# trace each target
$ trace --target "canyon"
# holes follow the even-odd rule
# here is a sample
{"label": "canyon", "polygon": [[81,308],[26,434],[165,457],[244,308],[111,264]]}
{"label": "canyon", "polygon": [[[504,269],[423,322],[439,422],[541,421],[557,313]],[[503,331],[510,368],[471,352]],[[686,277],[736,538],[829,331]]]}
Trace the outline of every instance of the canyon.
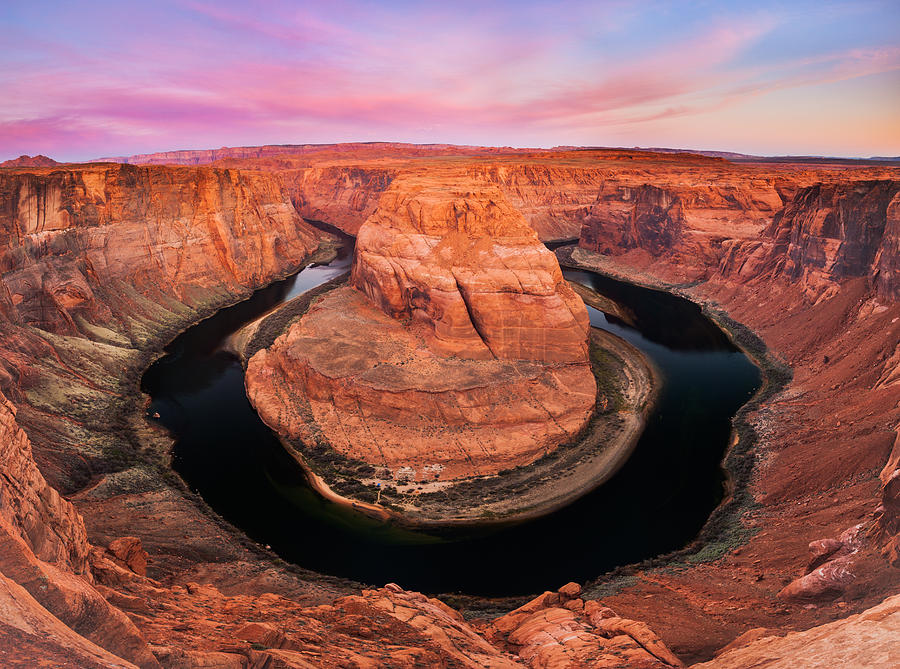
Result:
{"label": "canyon", "polygon": [[[7,166],[0,169],[0,658],[11,666],[147,667],[472,666],[745,666],[757,662],[895,666],[900,556],[900,168],[869,164],[731,162],[718,157],[619,150],[525,150],[380,144],[287,147],[150,155],[115,163]],[[529,459],[582,428],[595,400],[583,302],[562,279],[560,265],[583,268],[679,294],[701,305],[764,369],[765,388],[748,403],[728,457],[729,497],[692,546],[521,601],[441,601],[391,584],[374,589],[288,565],[212,513],[170,468],[171,437],[146,417],[138,378],[169,341],[193,323],[328,254],[337,238],[306,221],[325,223],[357,237],[356,259],[349,283],[325,294],[248,363],[247,388],[264,419],[300,439],[307,437],[290,389],[303,384],[318,426],[334,445],[356,455],[373,442],[360,436],[369,419],[401,446],[439,424],[429,450],[446,443],[447,405],[473,406],[462,430],[484,431],[510,450],[497,459],[451,456],[437,478],[492,472]],[[530,418],[536,396],[556,420]],[[540,242],[573,241],[554,256]],[[490,412],[501,392],[506,412]],[[345,443],[332,436],[350,424]],[[337,362],[354,372],[337,377]]]}

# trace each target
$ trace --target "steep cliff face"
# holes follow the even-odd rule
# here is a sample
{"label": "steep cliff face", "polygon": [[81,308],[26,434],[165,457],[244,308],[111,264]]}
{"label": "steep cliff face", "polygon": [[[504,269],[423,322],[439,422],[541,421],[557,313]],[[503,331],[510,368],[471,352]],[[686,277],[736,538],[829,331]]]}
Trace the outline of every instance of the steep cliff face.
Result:
{"label": "steep cliff face", "polygon": [[432,330],[431,345],[437,350],[472,358],[520,359],[553,362],[584,362],[586,358],[587,313],[581,301],[564,281],[555,257],[543,247],[520,213],[513,209],[498,190],[486,188],[465,192],[448,183],[426,183],[407,178],[383,196],[379,208],[360,232],[351,282],[394,318],[410,317]]}
{"label": "steep cliff face", "polygon": [[53,487],[72,493],[90,481],[132,467],[121,475],[135,489],[160,486],[147,480],[134,444],[141,426],[122,417],[126,409],[141,415],[135,379],[149,359],[147,348],[158,346],[201,315],[295,269],[319,243],[319,234],[300,220],[280,183],[269,175],[244,175],[235,171],[95,166],[4,171],[0,177],[0,452],[0,573],[30,595],[11,624],[29,644],[36,629],[48,629],[64,638],[63,625],[72,630],[69,642],[99,666],[113,658],[101,648],[143,667],[160,666],[139,631],[126,615],[110,604],[93,583],[94,562],[81,518]]}
{"label": "steep cliff face", "polygon": [[873,279],[878,275],[880,292],[893,297],[900,286],[895,285],[893,274],[897,262],[895,230],[897,226],[896,220],[888,221],[888,211],[896,219],[900,181],[883,181],[846,184],[817,185],[801,189],[775,218],[766,233],[774,242],[769,256],[775,273],[811,286],[821,282],[837,282],[846,278],[866,276]]}
{"label": "steep cliff face", "polygon": [[636,188],[625,186],[606,186],[600,193],[583,227],[579,243],[582,248],[607,253],[636,248],[645,249],[655,256],[671,250],[681,241],[684,225],[684,211],[680,197],[669,191],[650,185],[643,185]]}
{"label": "steep cliff face", "polygon": [[799,283],[812,298],[835,294],[841,281],[863,276],[874,285],[879,296],[889,301],[895,301],[900,293],[898,266],[900,262],[900,242],[897,237],[900,226],[900,183],[894,180],[864,181],[818,184],[802,188],[775,216],[759,240],[730,241],[719,268],[721,275],[751,280],[760,277],[777,277]]}
{"label": "steep cliff face", "polygon": [[[745,514],[742,521],[762,531],[721,561],[699,569],[692,578],[672,578],[656,573],[633,592],[607,600],[624,614],[651,622],[677,653],[682,647],[675,639],[680,633],[657,615],[661,591],[688,588],[670,604],[694,611],[681,619],[699,620],[703,613],[727,603],[740,609],[755,598],[754,587],[764,587],[773,573],[784,572],[782,579],[772,579],[778,602],[788,602],[795,625],[804,616],[799,610],[848,611],[870,595],[869,606],[897,590],[898,505],[896,426],[900,418],[900,383],[896,372],[900,340],[900,307],[894,295],[895,242],[891,233],[897,193],[896,180],[845,179],[839,184],[832,174],[825,183],[799,189],[757,235],[723,234],[719,268],[696,275],[706,280],[684,288],[684,267],[702,265],[719,254],[688,254],[675,248],[656,257],[629,252],[589,253],[580,249],[573,256],[604,271],[656,285],[682,284],[679,290],[747,325],[763,339],[771,355],[790,364],[794,378],[785,389],[749,415],[759,440],[753,450],[758,465],[748,486],[759,511]],[[785,652],[784,667],[802,658],[800,636],[796,645],[773,639],[752,649],[754,638],[740,639],[735,646],[750,644],[744,652],[725,653],[720,666],[743,666]],[[819,642],[819,657],[828,657],[843,632],[837,624],[805,637]],[[849,657],[866,658],[866,647],[845,647]],[[873,625],[873,635],[891,637],[885,625]],[[733,584],[710,582],[717,575],[726,575]],[[640,600],[651,595],[657,603],[647,607]],[[682,246],[692,225],[686,218]],[[709,625],[706,638],[715,637],[715,625]],[[760,614],[770,606],[757,599]],[[747,621],[747,628],[764,626]],[[613,248],[620,236],[608,240]]]}
{"label": "steep cliff face", "polygon": [[537,233],[541,240],[571,239],[579,237],[584,213],[595,199],[609,173],[607,170],[593,168],[529,163],[514,163],[498,165],[478,165],[468,168],[466,178],[498,188],[510,204],[523,215],[528,223]]}
{"label": "steep cliff face", "polygon": [[895,301],[900,301],[900,193],[895,192],[886,210],[886,221],[880,247],[875,258],[876,275],[875,280],[879,293]]}
{"label": "steep cliff face", "polygon": [[[116,314],[134,310],[135,288],[144,298],[174,298],[187,305],[199,300],[202,289],[224,292],[261,284],[285,269],[284,259],[300,257],[314,246],[316,233],[299,219],[278,180],[264,174],[246,174],[233,170],[101,166],[90,168],[0,175],[0,264],[3,274],[5,310],[13,322],[64,334],[84,333],[91,326],[107,327]],[[129,327],[132,340],[141,335]]]}
{"label": "steep cliff face", "polygon": [[566,160],[545,163],[535,156],[531,163],[487,164],[468,168],[468,177],[498,186],[514,207],[518,209],[543,240],[581,237],[588,246],[604,241],[613,252],[620,253],[633,248],[644,248],[657,256],[676,247],[681,238],[670,234],[638,236],[646,217],[657,219],[655,225],[662,224],[670,207],[677,206],[668,219],[670,223],[703,240],[707,236],[747,235],[757,233],[783,205],[783,198],[792,194],[802,176],[792,173],[772,175],[755,168],[738,167],[722,161],[687,155],[674,159],[670,156],[610,151],[585,151],[565,156]]}
{"label": "steep cliff face", "polygon": [[689,179],[679,179],[672,175],[666,175],[651,182],[637,183],[615,177],[605,182],[593,203],[583,216],[579,245],[585,249],[610,255],[620,255],[633,250],[644,252],[654,258],[666,255],[674,261],[700,269],[714,267],[721,258],[723,241],[734,239],[754,239],[782,205],[781,193],[790,190],[790,183],[769,178],[747,178],[743,183],[733,175],[710,174],[705,181],[703,175],[691,174]]}
{"label": "steep cliff face", "polygon": [[34,462],[30,442],[15,420],[17,408],[0,394],[0,460],[3,464],[3,475],[0,479],[0,515],[4,529],[23,542],[38,559],[75,573],[85,573],[88,553],[86,532],[82,521],[72,506],[47,484]]}
{"label": "steep cliff face", "polygon": [[332,166],[328,167],[312,167],[298,171],[283,171],[278,173],[288,189],[297,211],[306,219],[328,223],[351,235],[356,235],[364,221],[373,213],[383,192],[387,189],[396,173],[395,169]]}
{"label": "steep cliff face", "polygon": [[[157,663],[137,628],[122,612],[114,608],[91,586],[92,578],[89,566],[89,548],[84,524],[72,505],[47,484],[33,461],[30,442],[16,422],[16,408],[0,393],[0,461],[3,466],[0,489],[0,589],[13,599],[2,608],[3,613],[15,610],[12,620],[3,620],[29,635],[43,636],[52,643],[70,643],[78,654],[84,653],[94,661],[108,662],[116,659],[101,648],[144,667],[158,667]],[[35,633],[35,621],[43,634]]]}
{"label": "steep cliff face", "polygon": [[497,189],[488,188],[462,192],[447,182],[408,177],[394,182],[359,232],[350,287],[330,292],[268,349],[257,353],[247,365],[247,393],[265,421],[281,433],[311,445],[319,434],[340,453],[390,470],[394,478],[413,471],[416,478],[445,480],[493,473],[530,462],[578,432],[590,416],[595,400],[595,385],[587,357],[587,312],[581,301],[563,280],[557,261]]}

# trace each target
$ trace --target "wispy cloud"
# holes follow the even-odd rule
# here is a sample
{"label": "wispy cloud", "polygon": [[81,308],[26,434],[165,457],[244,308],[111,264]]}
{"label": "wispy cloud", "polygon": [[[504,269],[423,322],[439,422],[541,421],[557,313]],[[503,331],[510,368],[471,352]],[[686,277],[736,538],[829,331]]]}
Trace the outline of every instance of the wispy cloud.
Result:
{"label": "wispy cloud", "polygon": [[[602,143],[604,137],[662,137],[674,119],[701,118],[712,129],[734,127],[730,148],[752,149],[760,131],[734,125],[735,109],[778,91],[801,100],[807,89],[900,71],[900,17],[877,4],[808,5],[801,24],[777,5],[746,12],[730,8],[703,15],[693,3],[571,3],[564,11],[541,3],[377,4],[343,1],[328,5],[272,1],[253,4],[199,0],[167,0],[131,15],[114,3],[87,13],[37,11],[23,5],[0,32],[0,86],[0,154],[41,150],[65,158],[216,144],[313,141],[376,136],[417,141],[487,142],[509,144]],[[854,90],[860,110],[885,105],[885,95],[874,87]],[[887,127],[880,151],[900,151],[900,130]],[[834,120],[836,134],[852,132]]]}

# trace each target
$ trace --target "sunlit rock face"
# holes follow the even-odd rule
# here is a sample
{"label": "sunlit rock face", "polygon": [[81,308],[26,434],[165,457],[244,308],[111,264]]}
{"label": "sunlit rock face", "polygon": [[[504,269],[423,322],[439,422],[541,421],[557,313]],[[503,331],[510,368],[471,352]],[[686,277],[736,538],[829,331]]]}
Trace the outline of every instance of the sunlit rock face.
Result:
{"label": "sunlit rock face", "polygon": [[556,259],[496,189],[465,190],[444,182],[435,183],[411,178],[391,185],[376,211],[361,228],[350,286],[329,293],[267,350],[257,354],[248,364],[247,391],[265,421],[290,438],[308,441],[323,438],[342,453],[393,470],[413,470],[416,478],[445,479],[490,473],[530,462],[578,432],[588,420],[595,402],[595,383],[588,362],[586,337],[589,325],[584,305],[563,280]]}
{"label": "sunlit rock face", "polygon": [[472,192],[443,183],[434,184],[410,179],[391,188],[359,233],[352,283],[393,318],[411,318],[431,329],[429,343],[435,350],[477,359],[530,360],[549,362],[585,362],[586,354],[587,313],[581,301],[564,281],[555,257],[539,241],[536,234],[497,189],[486,186]]}
{"label": "sunlit rock face", "polygon": [[[4,169],[0,174],[0,390],[0,462],[0,646],[11,665],[90,666],[199,666],[291,665],[344,666],[349,658],[363,665],[510,666],[510,652],[523,667],[593,657],[607,646],[613,666],[646,666],[651,640],[633,621],[643,621],[684,659],[705,658],[735,640],[710,666],[889,666],[898,632],[897,596],[875,605],[896,589],[900,550],[900,439],[900,307],[897,300],[898,202],[896,191],[859,183],[897,179],[896,167],[747,166],[628,152],[586,152],[498,160],[481,153],[467,169],[473,193],[493,185],[543,238],[568,235],[570,222],[610,225],[610,237],[595,233],[623,272],[671,284],[685,275],[709,279],[690,289],[695,299],[710,300],[755,331],[796,373],[787,392],[767,400],[756,415],[758,480],[750,490],[757,504],[741,521],[761,531],[716,562],[642,572],[618,594],[603,596],[621,619],[568,589],[500,619],[508,624],[468,623],[441,603],[394,587],[340,599],[352,587],[292,572],[251,551],[153,468],[143,467],[146,483],[121,490],[97,453],[97,442],[126,446],[108,412],[145,364],[140,357],[207,313],[294,269],[314,245],[314,232],[293,212],[360,228],[402,169],[353,150],[344,165],[282,169],[282,157],[263,175],[261,152],[246,151],[251,169],[85,166]],[[349,319],[330,321],[324,299],[298,330],[321,372],[340,368],[341,355],[356,356],[360,371],[322,380],[321,392],[349,405],[339,415],[391,426],[457,403],[470,423],[525,412],[526,379],[576,374],[579,364],[453,357],[434,351],[438,316],[392,318],[355,287],[333,297]],[[837,575],[844,531],[864,521],[868,545],[853,556],[855,581],[837,601],[819,598],[814,605],[774,598],[779,589],[809,571]],[[664,200],[619,197],[647,185],[663,190],[681,204],[680,236],[652,247],[659,235],[625,235],[634,205],[660,206],[662,230],[680,218]],[[484,400],[460,383],[453,398],[438,389],[488,364],[507,373]],[[110,538],[142,536],[152,580],[116,562]],[[837,211],[846,246],[815,230],[816,209]],[[436,369],[418,396],[393,378],[405,369],[429,370]],[[875,242],[880,224],[869,216],[861,229],[851,219],[872,206],[885,215],[880,247]],[[72,475],[79,462],[96,466],[97,488]],[[271,397],[286,398],[302,383],[285,375]],[[402,437],[429,449],[426,419],[420,432],[410,429]],[[807,543],[836,552],[816,553],[825,564],[807,565]],[[387,418],[372,415],[373,405],[403,401]],[[301,344],[279,350],[295,372]],[[870,270],[852,258],[874,247]],[[533,396],[563,400],[565,391],[539,390]],[[772,219],[785,202],[797,215],[782,213],[776,230]],[[821,301],[807,298],[823,276]],[[367,356],[399,361],[369,367]],[[221,159],[215,152],[202,152],[195,162]],[[820,195],[797,194],[821,181]],[[445,170],[446,160],[433,160],[428,171]],[[793,207],[796,193],[810,208]],[[134,423],[145,425],[139,406]]]}
{"label": "sunlit rock face", "polygon": [[152,311],[154,303],[173,299],[196,306],[209,298],[210,293],[240,292],[281,275],[315,246],[318,233],[299,218],[279,180],[267,174],[208,168],[143,167],[99,165],[74,169],[0,174],[0,269],[6,289],[0,298],[0,306],[13,321],[68,335],[86,331],[85,323],[107,327],[116,314]]}

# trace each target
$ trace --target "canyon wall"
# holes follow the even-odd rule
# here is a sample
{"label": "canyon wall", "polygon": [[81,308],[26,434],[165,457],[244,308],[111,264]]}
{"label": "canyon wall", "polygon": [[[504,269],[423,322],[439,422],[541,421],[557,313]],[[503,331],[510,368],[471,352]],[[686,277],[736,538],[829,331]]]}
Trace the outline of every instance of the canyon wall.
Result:
{"label": "canyon wall", "polygon": [[[223,292],[257,285],[284,271],[284,258],[300,257],[315,245],[316,232],[302,222],[286,197],[279,181],[266,174],[246,174],[233,170],[170,168],[149,169],[124,166],[101,166],[34,173],[0,173],[0,268],[3,274],[2,310],[10,322],[65,334],[90,334],[90,327],[107,327],[114,318],[139,310],[127,293],[135,289],[145,298],[192,303],[205,288]],[[140,341],[141,334],[135,323],[124,323],[130,341]]]}
{"label": "canyon wall", "polygon": [[[649,622],[678,651],[677,632],[639,598],[668,589],[689,588],[691,593],[672,598],[670,605],[683,607],[699,620],[704,610],[727,605],[742,608],[775,573],[785,574],[773,583],[779,602],[837,611],[876,592],[890,594],[897,591],[897,432],[900,421],[900,381],[896,372],[900,349],[900,306],[897,302],[894,268],[896,262],[895,215],[898,185],[895,179],[849,179],[801,187],[756,237],[727,236],[692,256],[683,253],[684,237],[655,248],[627,249],[612,243],[599,254],[595,239],[607,239],[606,218],[583,230],[582,247],[571,256],[577,262],[643,283],[673,288],[752,329],[768,346],[768,355],[791,366],[794,378],[785,389],[749,415],[758,440],[752,457],[757,464],[748,483],[758,510],[743,515],[754,535],[745,545],[724,557],[718,568],[700,568],[709,578],[728,573],[735,583],[702,587],[707,604],[697,607],[692,579],[655,573],[633,592],[608,600],[624,614]],[[674,220],[658,201],[659,220]],[[708,625],[707,635],[714,638],[716,625]],[[755,347],[746,333],[738,340]]]}
{"label": "canyon wall", "polygon": [[396,175],[397,169],[331,166],[327,167],[312,167],[301,170],[286,170],[277,172],[287,188],[296,209],[305,219],[327,223],[355,237],[363,223],[375,210],[382,195]]}
{"label": "canyon wall", "polygon": [[[0,333],[0,391],[20,406],[19,421],[32,435],[38,461],[52,485],[67,493],[86,483],[95,462],[122,450],[116,439],[98,435],[109,432],[134,390],[135,379],[149,351],[203,314],[287,273],[316,248],[321,233],[301,221],[279,181],[267,174],[212,169],[131,167],[116,165],[0,173]],[[62,422],[55,416],[62,409],[72,418]]]}
{"label": "canyon wall", "polygon": [[865,182],[846,184],[817,185],[802,189],[775,218],[765,235],[773,240],[769,258],[775,273],[798,281],[811,288],[821,282],[838,283],[846,278],[865,277],[874,281],[880,296],[895,301],[900,294],[900,280],[897,275],[900,216],[900,181]]}
{"label": "canyon wall", "polygon": [[[56,490],[73,493],[92,482],[128,480],[131,491],[156,487],[153,459],[165,458],[165,453],[142,455],[135,439],[142,428],[136,382],[156,347],[205,314],[297,268],[318,247],[322,235],[300,219],[278,180],[264,174],[246,175],[236,171],[96,166],[0,171],[0,447],[4,471],[0,483],[0,570],[10,591],[23,587],[29,597],[18,598],[19,616],[7,621],[26,642],[39,644],[42,630],[63,636],[61,648],[80,656],[87,666],[126,666],[119,657],[150,668],[159,664],[136,625],[100,593],[93,577],[96,565],[81,516]],[[108,494],[123,490],[114,482]]]}
{"label": "canyon wall", "polygon": [[[379,195],[398,174],[418,171],[425,167],[432,173],[455,176],[456,181],[499,189],[508,203],[521,213],[543,241],[578,238],[585,223],[587,231],[599,223],[608,226],[607,244],[625,249],[643,242],[634,237],[637,228],[631,223],[629,232],[624,229],[635,203],[631,195],[655,187],[665,190],[667,199],[677,198],[692,236],[724,238],[723,229],[739,237],[755,237],[799,186],[820,179],[832,180],[837,175],[793,170],[768,170],[756,165],[737,166],[721,160],[696,156],[662,156],[651,153],[611,151],[581,151],[561,154],[525,153],[496,157],[477,155],[448,156],[440,162],[418,159],[380,150],[369,160],[323,150],[303,156],[250,160],[223,160],[221,164],[271,171],[281,176],[304,217],[329,223],[353,234],[376,207]],[[637,205],[639,210],[653,205],[648,201]],[[584,241],[596,243],[600,236]]]}
{"label": "canyon wall", "polygon": [[[468,169],[469,176],[498,186],[544,240],[580,238],[583,246],[625,249],[639,247],[658,253],[661,249],[656,238],[671,206],[677,207],[668,219],[684,219],[686,230],[701,237],[726,225],[733,235],[750,233],[768,222],[782,206],[782,197],[794,189],[795,174],[774,175],[762,173],[754,167],[739,167],[721,160],[686,154],[675,159],[657,154],[614,151],[569,153],[564,159],[547,164],[538,159],[528,163],[477,166]],[[670,229],[660,241],[672,245]]]}

